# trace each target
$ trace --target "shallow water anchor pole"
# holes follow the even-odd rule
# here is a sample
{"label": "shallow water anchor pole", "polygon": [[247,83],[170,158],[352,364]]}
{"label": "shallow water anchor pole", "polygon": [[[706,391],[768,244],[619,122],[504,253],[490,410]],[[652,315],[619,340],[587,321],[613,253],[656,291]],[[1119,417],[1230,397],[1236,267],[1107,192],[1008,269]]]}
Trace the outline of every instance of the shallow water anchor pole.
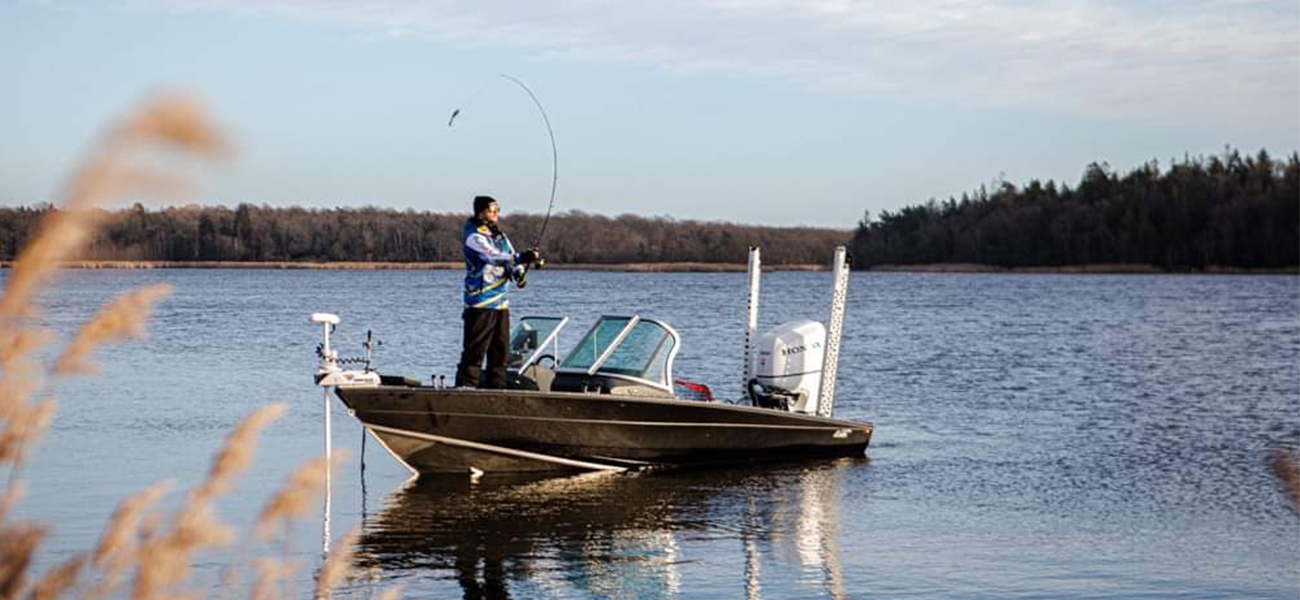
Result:
{"label": "shallow water anchor pole", "polygon": [[[324,454],[326,463],[323,511],[323,553],[328,554],[330,543],[331,486],[331,467],[332,433],[330,407],[330,386],[323,387]],[[338,316],[326,313],[313,313],[310,321],[323,324],[323,343],[321,355],[321,366],[318,372],[318,383],[333,370],[338,371],[337,353],[330,348],[330,329],[340,321]]]}
{"label": "shallow water anchor pole", "polygon": [[838,246],[835,251],[832,269],[833,284],[832,289],[832,297],[825,352],[816,415],[829,418],[832,414],[838,361],[846,301],[848,278],[850,266],[847,259],[847,249],[843,246]]}
{"label": "shallow water anchor pole", "polygon": [[326,467],[325,472],[325,489],[323,509],[324,518],[323,523],[323,550],[324,554],[329,554],[330,543],[331,489],[331,471],[332,459],[331,455],[332,443],[331,436],[332,432],[330,408],[329,388],[325,388],[323,396],[324,428],[324,443]]}
{"label": "shallow water anchor pole", "polygon": [[753,377],[753,347],[757,324],[761,268],[760,251],[759,247],[750,247],[748,259],[748,304],[747,325],[745,343],[742,389],[743,397],[750,397],[753,402],[749,388],[749,383]]}

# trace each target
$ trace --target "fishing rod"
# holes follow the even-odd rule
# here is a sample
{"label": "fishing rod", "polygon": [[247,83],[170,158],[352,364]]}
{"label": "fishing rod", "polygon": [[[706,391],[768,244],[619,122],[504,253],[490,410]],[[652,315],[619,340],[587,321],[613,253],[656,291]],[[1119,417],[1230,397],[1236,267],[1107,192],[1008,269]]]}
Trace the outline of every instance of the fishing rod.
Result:
{"label": "fishing rod", "polygon": [[[555,203],[558,181],[558,152],[552,127],[545,109],[537,97],[525,83],[517,78],[505,73],[499,75],[519,86],[530,98],[538,110],[547,130],[552,152],[552,182],[547,211],[543,222],[532,248],[540,248],[541,243],[544,238]],[[448,127],[451,128],[456,118],[461,112],[461,108],[455,108],[449,118]],[[525,265],[525,274],[528,267]]]}

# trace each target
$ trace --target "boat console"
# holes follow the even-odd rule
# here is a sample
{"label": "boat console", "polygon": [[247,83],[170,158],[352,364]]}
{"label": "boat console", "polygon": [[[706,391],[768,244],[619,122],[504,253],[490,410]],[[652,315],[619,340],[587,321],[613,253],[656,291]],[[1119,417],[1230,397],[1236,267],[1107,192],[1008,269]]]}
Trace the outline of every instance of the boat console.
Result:
{"label": "boat console", "polygon": [[559,352],[558,340],[560,332],[569,321],[568,317],[529,316],[520,319],[513,329],[510,338],[509,354],[507,360],[507,387],[511,389],[550,391]]}
{"label": "boat console", "polygon": [[511,388],[667,398],[674,398],[672,366],[678,350],[680,337],[674,329],[662,322],[634,316],[602,316],[562,361],[557,362],[558,334],[569,318],[543,317],[525,317],[516,325],[511,337],[511,355],[508,364],[508,381]]}

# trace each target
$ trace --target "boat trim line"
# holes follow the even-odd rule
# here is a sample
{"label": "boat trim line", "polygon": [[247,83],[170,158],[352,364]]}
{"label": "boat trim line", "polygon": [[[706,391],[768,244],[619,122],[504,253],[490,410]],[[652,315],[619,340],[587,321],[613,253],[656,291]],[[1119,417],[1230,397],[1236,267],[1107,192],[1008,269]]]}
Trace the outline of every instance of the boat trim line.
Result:
{"label": "boat trim line", "polygon": [[420,472],[407,462],[389,447],[387,443],[377,434],[369,426],[365,426],[366,432],[391,456],[400,464],[410,471],[413,475],[418,476]]}
{"label": "boat trim line", "polygon": [[366,425],[367,428],[380,432],[454,446],[467,448],[572,467],[592,470],[611,471],[626,471],[624,467],[603,464],[576,460],[543,454],[459,439],[376,425]]}

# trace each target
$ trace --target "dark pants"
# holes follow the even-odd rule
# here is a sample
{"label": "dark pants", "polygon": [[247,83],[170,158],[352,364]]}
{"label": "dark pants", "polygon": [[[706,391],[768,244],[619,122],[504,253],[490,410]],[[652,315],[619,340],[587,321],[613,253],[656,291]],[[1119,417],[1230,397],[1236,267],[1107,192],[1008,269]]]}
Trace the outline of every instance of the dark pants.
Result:
{"label": "dark pants", "polygon": [[[463,339],[463,350],[456,374],[455,386],[460,387],[477,387],[500,389],[505,387],[509,339],[509,310],[466,308],[463,313],[464,328]],[[487,358],[486,374],[480,378],[485,353]]]}

